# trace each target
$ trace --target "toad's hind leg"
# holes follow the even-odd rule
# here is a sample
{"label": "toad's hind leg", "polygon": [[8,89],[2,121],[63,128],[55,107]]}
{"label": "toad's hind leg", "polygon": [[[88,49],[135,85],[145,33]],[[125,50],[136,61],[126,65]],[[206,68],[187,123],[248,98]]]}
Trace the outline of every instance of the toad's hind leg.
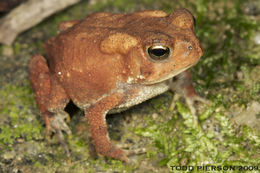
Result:
{"label": "toad's hind leg", "polygon": [[64,111],[65,106],[70,101],[64,89],[59,83],[55,77],[51,76],[48,66],[45,59],[40,55],[36,55],[32,57],[29,66],[29,75],[31,84],[35,95],[35,99],[37,103],[41,113],[44,119],[46,127],[46,136],[49,137],[51,131],[57,134],[61,143],[67,154],[68,154],[68,150],[66,146],[63,138],[62,131],[65,131],[70,136],[71,132],[64,120],[70,116]]}
{"label": "toad's hind leg", "polygon": [[194,125],[197,125],[198,121],[197,119],[195,106],[194,106],[196,101],[204,103],[208,103],[210,102],[201,97],[196,93],[192,83],[191,75],[188,70],[184,72],[175,77],[176,81],[171,81],[170,83],[170,87],[173,92],[175,92],[175,94],[171,105],[170,108],[172,110],[174,109],[176,100],[181,96],[183,96],[194,118]]}

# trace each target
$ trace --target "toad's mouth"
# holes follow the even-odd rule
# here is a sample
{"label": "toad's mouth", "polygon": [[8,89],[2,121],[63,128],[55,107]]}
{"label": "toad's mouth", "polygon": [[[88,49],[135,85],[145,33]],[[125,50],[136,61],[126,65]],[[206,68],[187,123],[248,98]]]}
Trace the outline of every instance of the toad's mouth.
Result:
{"label": "toad's mouth", "polygon": [[144,81],[143,84],[148,85],[150,85],[162,82],[172,78],[176,76],[182,72],[186,70],[195,64],[190,64],[192,65],[189,65],[186,67],[178,71],[174,71],[164,76],[160,77],[160,79],[151,81]]}

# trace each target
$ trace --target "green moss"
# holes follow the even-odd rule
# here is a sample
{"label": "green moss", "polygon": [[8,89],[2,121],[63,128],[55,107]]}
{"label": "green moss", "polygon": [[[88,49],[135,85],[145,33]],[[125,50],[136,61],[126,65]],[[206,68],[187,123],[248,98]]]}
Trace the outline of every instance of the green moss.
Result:
{"label": "green moss", "polygon": [[[176,106],[180,116],[176,114],[173,115],[171,120],[164,124],[157,124],[154,120],[150,120],[149,124],[145,127],[136,129],[135,132],[136,134],[151,138],[153,140],[153,144],[159,152],[163,153],[165,157],[159,161],[159,165],[168,165],[168,167],[175,165],[200,165],[204,164],[223,165],[223,163],[230,165],[235,165],[239,163],[239,165],[258,165],[260,159],[254,157],[255,153],[260,153],[259,143],[260,135],[248,127],[244,127],[240,132],[235,132],[234,128],[230,123],[228,117],[223,113],[213,113],[212,118],[218,121],[221,131],[221,135],[217,135],[214,131],[210,132],[203,131],[200,122],[198,125],[194,125],[194,119],[189,111],[181,102],[177,102]],[[245,141],[249,141],[251,149],[249,150],[246,146]],[[155,156],[154,150],[150,152],[147,155]],[[222,134],[223,139],[220,142],[219,138]]]}
{"label": "green moss", "polygon": [[27,141],[39,139],[42,139],[42,132],[43,128],[41,123],[34,117],[32,117],[31,108],[34,104],[33,99],[33,95],[29,85],[25,86],[15,86],[7,85],[4,89],[0,90],[0,97],[2,100],[0,103],[0,114],[2,118],[3,122],[0,122],[2,124],[0,127],[0,145],[7,147],[15,143],[18,138],[21,138]]}
{"label": "green moss", "polygon": [[22,45],[20,43],[16,42],[15,41],[13,48],[14,46],[14,51],[15,55],[19,54],[22,48]]}

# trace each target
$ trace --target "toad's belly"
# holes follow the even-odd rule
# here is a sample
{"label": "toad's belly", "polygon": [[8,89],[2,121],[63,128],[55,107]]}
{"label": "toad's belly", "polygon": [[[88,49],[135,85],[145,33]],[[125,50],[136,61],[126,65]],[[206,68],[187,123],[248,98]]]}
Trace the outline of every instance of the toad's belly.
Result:
{"label": "toad's belly", "polygon": [[133,106],[141,103],[147,100],[163,93],[169,90],[169,86],[168,81],[166,81],[160,83],[146,86],[144,85],[140,86],[136,86],[136,88],[134,88],[138,91],[132,95],[127,97],[127,98],[124,102],[108,112],[109,114],[113,113],[117,113],[125,110]]}

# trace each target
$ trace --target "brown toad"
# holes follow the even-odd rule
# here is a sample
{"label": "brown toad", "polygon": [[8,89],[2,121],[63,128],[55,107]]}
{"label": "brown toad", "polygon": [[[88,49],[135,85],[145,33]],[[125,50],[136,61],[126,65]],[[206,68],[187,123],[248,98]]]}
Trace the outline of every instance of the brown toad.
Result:
{"label": "brown toad", "polygon": [[33,56],[29,65],[30,76],[30,80],[35,93],[35,97],[40,110],[45,120],[47,134],[51,131],[57,132],[61,138],[61,130],[71,133],[64,120],[67,115],[64,109],[70,99],[79,107],[84,110],[89,124],[90,131],[96,151],[101,154],[108,157],[127,161],[128,159],[124,152],[112,145],[108,136],[105,117],[107,113],[117,112],[133,106],[162,93],[170,89],[172,87],[170,80],[175,76],[196,64],[202,55],[202,50],[198,40],[194,33],[194,19],[189,11],[183,9],[168,15],[162,11],[144,11],[127,14],[97,13],[90,15],[81,21],[64,22],[59,26],[60,34],[50,39],[43,45],[46,52],[46,59],[40,55]]}

